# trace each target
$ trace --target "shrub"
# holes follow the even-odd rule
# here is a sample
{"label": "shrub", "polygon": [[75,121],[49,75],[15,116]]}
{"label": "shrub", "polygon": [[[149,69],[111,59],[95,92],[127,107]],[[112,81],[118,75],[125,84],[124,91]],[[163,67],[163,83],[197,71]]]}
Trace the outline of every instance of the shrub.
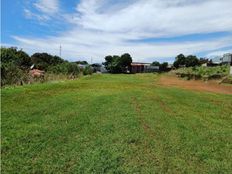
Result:
{"label": "shrub", "polygon": [[80,69],[76,63],[73,63],[66,62],[53,66],[49,67],[48,71],[49,73],[60,74],[71,75],[73,77],[78,77],[76,76],[80,73]]}
{"label": "shrub", "polygon": [[86,66],[83,70],[83,75],[91,75],[93,73],[93,69],[89,66]]}
{"label": "shrub", "polygon": [[224,66],[210,67],[199,67],[181,68],[176,71],[176,74],[181,77],[188,77],[188,79],[200,79],[198,78],[205,80],[212,79],[216,79],[221,78],[228,75],[229,73],[229,66],[225,65]]}
{"label": "shrub", "polygon": [[30,82],[29,81],[29,76],[27,72],[27,71],[20,69],[15,63],[11,62],[7,63],[1,64],[1,85],[12,85],[16,84],[18,85],[22,84]]}

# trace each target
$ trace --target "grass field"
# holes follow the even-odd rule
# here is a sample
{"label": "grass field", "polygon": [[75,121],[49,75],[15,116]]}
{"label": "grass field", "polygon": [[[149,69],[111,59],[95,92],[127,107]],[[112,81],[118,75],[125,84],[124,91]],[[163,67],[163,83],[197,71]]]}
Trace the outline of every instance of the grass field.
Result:
{"label": "grass field", "polygon": [[57,83],[37,84],[19,87],[2,89],[1,128],[1,135],[2,173],[133,173],[230,173],[232,169],[231,159],[232,155],[232,95],[219,94],[186,90],[158,85],[159,76],[154,74],[138,74],[136,75],[95,75],[77,80]]}

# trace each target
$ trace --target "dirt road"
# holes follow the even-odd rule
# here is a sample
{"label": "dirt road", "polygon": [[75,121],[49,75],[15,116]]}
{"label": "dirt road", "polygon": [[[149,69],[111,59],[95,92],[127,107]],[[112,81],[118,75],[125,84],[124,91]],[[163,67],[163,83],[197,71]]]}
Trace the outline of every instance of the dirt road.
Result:
{"label": "dirt road", "polygon": [[227,85],[229,86],[218,84],[218,82],[216,81],[212,81],[204,82],[200,80],[192,80],[186,81],[188,80],[181,79],[175,76],[171,75],[166,75],[168,76],[163,76],[160,78],[159,83],[160,85],[169,86],[173,86],[185,89],[193,90],[198,91],[202,91],[218,93],[227,94],[232,94],[232,85]]}

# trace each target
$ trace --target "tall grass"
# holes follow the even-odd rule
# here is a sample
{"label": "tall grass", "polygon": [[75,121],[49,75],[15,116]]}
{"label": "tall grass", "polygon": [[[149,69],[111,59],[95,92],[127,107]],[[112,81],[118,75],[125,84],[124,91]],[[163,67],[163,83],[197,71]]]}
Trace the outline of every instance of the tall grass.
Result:
{"label": "tall grass", "polygon": [[201,79],[206,80],[215,79],[219,79],[228,75],[229,73],[229,66],[227,65],[222,65],[224,66],[208,67],[201,67],[203,66],[197,67],[181,68],[177,70],[176,69],[176,74],[181,77],[184,77],[188,79]]}

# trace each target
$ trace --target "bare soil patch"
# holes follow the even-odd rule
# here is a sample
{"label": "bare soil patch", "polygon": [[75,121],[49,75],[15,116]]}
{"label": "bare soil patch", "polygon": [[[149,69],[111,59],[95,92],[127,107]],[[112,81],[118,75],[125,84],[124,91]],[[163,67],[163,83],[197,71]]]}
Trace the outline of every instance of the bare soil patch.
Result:
{"label": "bare soil patch", "polygon": [[163,76],[160,78],[158,83],[161,85],[166,86],[172,86],[181,88],[190,90],[199,91],[203,91],[217,93],[228,94],[232,94],[232,87],[231,85],[225,86],[227,85],[218,84],[218,82],[213,80],[208,81],[206,82],[199,80],[192,80],[186,81],[188,80],[181,79],[177,77],[172,75],[167,75],[169,76]]}

